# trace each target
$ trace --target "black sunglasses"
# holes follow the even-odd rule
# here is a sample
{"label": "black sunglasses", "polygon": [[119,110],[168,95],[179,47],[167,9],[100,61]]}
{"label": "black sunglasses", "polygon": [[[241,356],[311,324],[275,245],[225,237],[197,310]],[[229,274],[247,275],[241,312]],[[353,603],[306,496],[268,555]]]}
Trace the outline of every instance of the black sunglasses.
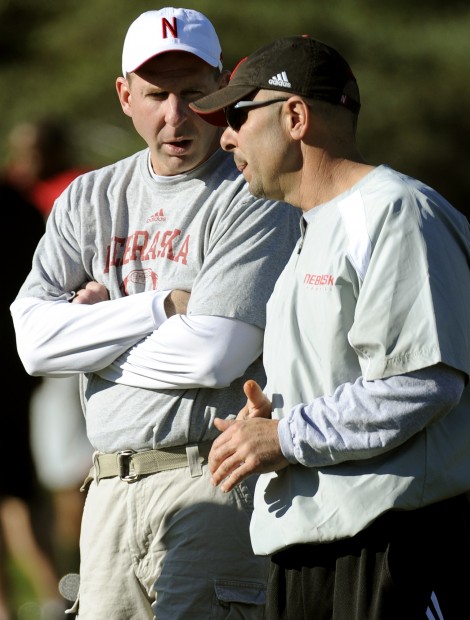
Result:
{"label": "black sunglasses", "polygon": [[248,113],[250,109],[262,107],[278,102],[287,101],[287,98],[278,98],[262,101],[238,101],[235,105],[225,108],[224,111],[227,123],[233,130],[238,132],[247,119]]}

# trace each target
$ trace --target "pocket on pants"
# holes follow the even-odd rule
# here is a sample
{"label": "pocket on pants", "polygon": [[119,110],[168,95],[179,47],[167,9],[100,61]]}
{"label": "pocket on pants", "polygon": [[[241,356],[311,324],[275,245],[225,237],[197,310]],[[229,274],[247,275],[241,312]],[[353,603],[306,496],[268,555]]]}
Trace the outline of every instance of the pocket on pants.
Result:
{"label": "pocket on pants", "polygon": [[264,616],[264,610],[266,599],[266,587],[263,583],[226,580],[215,580],[215,603],[212,620],[261,620]]}

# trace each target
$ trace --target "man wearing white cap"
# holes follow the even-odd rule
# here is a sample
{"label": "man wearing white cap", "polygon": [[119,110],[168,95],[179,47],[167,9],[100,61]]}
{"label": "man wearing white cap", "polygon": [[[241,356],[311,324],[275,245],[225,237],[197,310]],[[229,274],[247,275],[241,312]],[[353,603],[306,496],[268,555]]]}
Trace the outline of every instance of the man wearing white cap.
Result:
{"label": "man wearing white cap", "polygon": [[266,304],[276,279],[290,255],[299,232],[299,214],[285,203],[255,199],[230,156],[218,146],[222,130],[209,124],[189,109],[189,103],[222,87],[229,77],[222,67],[220,45],[212,24],[199,11],[168,8],[141,14],[129,28],[123,48],[123,74],[116,83],[121,106],[149,147],[114,164],[78,177],[59,198],[49,218],[48,229],[36,251],[32,270],[11,307],[20,356],[29,374],[57,376],[80,374],[82,396],[89,438],[95,450],[93,465],[85,485],[88,494],[82,522],[80,592],[72,610],[82,620],[96,620],[261,619],[264,614],[266,559],[253,555],[249,537],[249,522],[252,510],[252,488],[245,482],[225,496],[211,485],[206,458],[217,432],[213,424],[214,417],[224,417],[244,404],[242,385],[248,377],[264,382],[261,356]]}

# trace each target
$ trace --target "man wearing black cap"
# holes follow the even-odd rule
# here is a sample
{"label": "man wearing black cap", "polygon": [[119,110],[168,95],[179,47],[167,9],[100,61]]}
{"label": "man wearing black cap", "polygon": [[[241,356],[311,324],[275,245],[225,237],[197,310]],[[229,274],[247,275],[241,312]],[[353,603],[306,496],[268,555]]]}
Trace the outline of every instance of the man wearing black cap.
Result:
{"label": "man wearing black cap", "polygon": [[81,395],[85,411],[88,437],[95,451],[92,468],[86,483],[87,495],[80,536],[80,590],[73,609],[81,620],[229,620],[259,620],[263,617],[268,559],[253,555],[248,528],[253,505],[252,484],[243,482],[232,494],[223,496],[211,485],[206,456],[217,432],[213,418],[231,414],[233,402],[244,406],[243,382],[254,374],[265,382],[261,356],[267,299],[299,236],[299,212],[284,203],[254,199],[231,157],[220,148],[220,129],[206,123],[190,109],[188,103],[225,85],[229,74],[222,69],[221,47],[213,25],[203,14],[191,9],[169,7],[143,13],[130,25],[123,45],[122,74],[116,80],[119,102],[148,147],[125,159],[77,178],[58,199],[48,221],[48,229],[37,250],[32,270],[11,308],[21,359],[31,374],[59,376],[82,373]]}
{"label": "man wearing black cap", "polygon": [[254,195],[285,200],[303,210],[303,233],[268,302],[263,357],[268,379],[264,391],[252,380],[243,386],[248,399],[235,421],[215,420],[222,434],[214,443],[209,456],[213,482],[226,493],[253,472],[260,473],[255,492],[255,508],[250,528],[255,553],[271,556],[267,609],[267,620],[364,620],[462,618],[468,608],[467,589],[470,582],[470,513],[466,495],[470,488],[470,312],[470,234],[468,220],[432,188],[385,165],[368,166],[356,145],[356,125],[360,105],[358,85],[347,62],[332,48],[307,36],[281,38],[243,59],[233,72],[228,86],[191,104],[193,109],[212,124],[227,126],[220,143],[231,153]]}

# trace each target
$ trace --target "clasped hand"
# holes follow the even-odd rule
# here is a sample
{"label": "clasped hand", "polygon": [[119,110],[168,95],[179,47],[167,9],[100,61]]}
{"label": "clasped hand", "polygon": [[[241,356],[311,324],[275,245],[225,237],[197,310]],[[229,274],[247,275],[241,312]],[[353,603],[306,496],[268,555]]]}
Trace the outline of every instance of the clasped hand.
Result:
{"label": "clasped hand", "polygon": [[214,442],[209,455],[209,468],[212,474],[212,481],[215,486],[220,486],[222,491],[228,492],[244,479],[255,473],[264,473],[281,470],[289,464],[282,453],[278,436],[278,420],[271,419],[272,404],[255,381],[249,379],[244,385],[244,391],[247,398],[247,403],[240,411],[235,419],[227,420],[216,418],[214,424],[221,434]]}

